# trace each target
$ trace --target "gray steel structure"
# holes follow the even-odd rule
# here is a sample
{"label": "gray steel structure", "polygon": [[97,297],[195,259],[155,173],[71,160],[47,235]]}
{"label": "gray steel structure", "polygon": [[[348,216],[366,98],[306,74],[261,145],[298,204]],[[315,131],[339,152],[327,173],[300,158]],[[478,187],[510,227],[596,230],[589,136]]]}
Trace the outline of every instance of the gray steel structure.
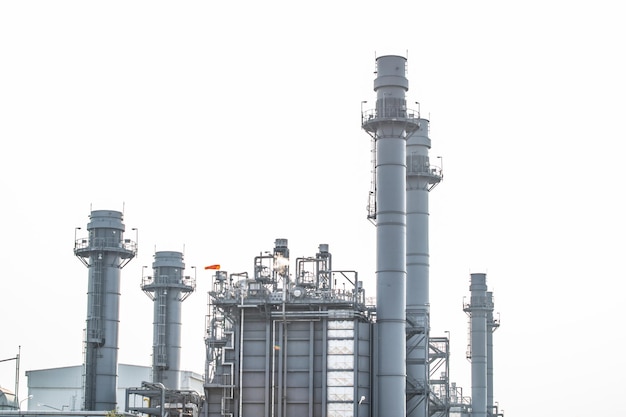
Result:
{"label": "gray steel structure", "polygon": [[494,308],[493,293],[490,291],[487,292],[487,305],[491,307],[487,311],[487,336],[486,346],[487,358],[487,407],[488,417],[499,415],[497,407],[494,403],[493,388],[494,384],[493,377],[493,333],[499,328],[500,324],[499,319],[495,319],[493,314]]}
{"label": "gray steel structure", "polygon": [[422,417],[429,416],[430,377],[429,362],[429,294],[428,193],[442,178],[440,169],[430,165],[428,153],[431,145],[429,137],[429,121],[420,117],[419,111],[407,109],[405,93],[409,89],[406,74],[406,58],[392,55],[377,57],[374,90],[377,94],[376,109],[362,112],[362,127],[374,140],[374,164],[375,180],[368,215],[377,225],[377,327],[379,334],[378,408],[380,415]]}
{"label": "gray steel structure", "polygon": [[449,375],[450,374],[449,363],[449,355],[450,341],[448,337],[429,337],[428,369],[429,371],[429,385],[428,412],[430,417],[449,417],[451,406],[451,395]]}
{"label": "gray steel structure", "polygon": [[377,327],[376,344],[377,356],[375,398],[377,406],[375,415],[391,417],[406,417],[406,347],[405,324],[406,289],[406,136],[418,127],[418,121],[407,116],[405,93],[408,89],[408,81],[406,77],[406,58],[398,56],[381,56],[376,59],[376,77],[374,81],[374,90],[377,94],[375,110],[362,114],[362,127],[374,140],[375,197],[374,217],[376,224],[376,295]]}
{"label": "gray steel structure", "polygon": [[137,253],[136,243],[122,237],[125,230],[122,212],[107,210],[93,210],[90,215],[90,221],[87,226],[88,238],[75,239],[74,253],[89,270],[87,314],[84,353],[84,409],[92,411],[115,410],[117,405],[116,397],[120,286],[120,271]]}
{"label": "gray steel structure", "polygon": [[294,276],[290,275],[289,252],[286,239],[276,239],[273,252],[264,252],[254,258],[254,275],[217,270],[213,278],[213,288],[210,292],[206,339],[207,352],[204,417],[230,416],[239,417],[335,417],[371,417],[373,362],[373,308],[365,305],[364,291],[355,271],[333,270],[331,255],[326,244],[322,244],[314,257],[297,257]]}
{"label": "gray steel structure", "polygon": [[493,407],[488,407],[488,357],[490,356],[488,352],[488,334],[492,333],[492,329],[488,328],[489,316],[493,317],[493,303],[491,294],[487,292],[486,277],[486,273],[471,273],[470,280],[470,303],[465,305],[464,310],[470,315],[470,347],[468,357],[471,361],[471,378],[472,386],[471,390],[472,394],[471,413],[471,417],[484,417],[491,416]]}
{"label": "gray steel structure", "polygon": [[202,396],[193,390],[171,390],[166,388],[162,383],[156,382],[150,383],[144,381],[141,387],[126,389],[125,397],[126,411],[131,413],[135,416],[139,415],[161,417],[198,417],[200,408],[202,404]]}
{"label": "gray steel structure", "polygon": [[435,409],[442,410],[440,397],[431,394],[431,388],[429,363],[430,326],[429,273],[429,193],[442,179],[441,169],[430,164],[429,153],[431,142],[429,135],[429,121],[421,117],[419,113],[411,112],[407,116],[418,118],[417,128],[410,133],[407,138],[406,162],[407,168],[406,202],[407,220],[407,253],[406,257],[407,279],[406,291],[407,385],[407,417],[428,417]]}
{"label": "gray steel structure", "polygon": [[159,383],[171,390],[180,389],[180,364],[182,316],[181,306],[184,300],[195,290],[196,282],[195,277],[184,276],[185,265],[182,252],[166,251],[155,252],[153,265],[153,276],[143,276],[141,288],[154,302],[152,367],[153,383]]}

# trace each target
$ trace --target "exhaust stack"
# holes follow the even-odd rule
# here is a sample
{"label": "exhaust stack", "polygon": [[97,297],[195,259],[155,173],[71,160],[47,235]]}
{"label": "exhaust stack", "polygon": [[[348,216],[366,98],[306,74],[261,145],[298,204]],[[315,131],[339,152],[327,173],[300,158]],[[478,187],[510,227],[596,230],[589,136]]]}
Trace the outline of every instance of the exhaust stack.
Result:
{"label": "exhaust stack", "polygon": [[493,387],[493,333],[498,329],[500,324],[499,319],[495,319],[493,313],[494,307],[493,294],[490,290],[487,294],[487,303],[490,308],[487,312],[487,351],[486,349],[487,357],[487,407],[488,417],[490,417],[498,415],[497,407],[494,406]]}
{"label": "exhaust stack", "polygon": [[486,278],[486,273],[472,273],[471,277],[470,290],[471,294],[470,303],[464,306],[464,310],[470,315],[470,344],[468,357],[471,361],[471,378],[472,386],[471,390],[472,394],[471,417],[488,417],[488,335],[491,331],[488,327],[488,316],[492,316],[493,308],[492,298],[487,291]]}
{"label": "exhaust stack", "polygon": [[116,410],[116,396],[118,339],[120,287],[120,271],[136,254],[136,243],[128,239],[123,239],[124,228],[122,212],[106,210],[91,211],[89,224],[87,226],[89,237],[75,240],[74,253],[89,270],[88,289],[88,300],[84,356],[84,410],[93,411],[105,411]]}
{"label": "exhaust stack", "polygon": [[431,414],[429,410],[430,377],[429,356],[430,331],[429,270],[429,193],[442,179],[441,169],[430,164],[429,153],[431,142],[429,135],[429,120],[421,118],[419,110],[408,110],[408,117],[416,119],[417,125],[407,138],[406,162],[407,228],[406,266],[407,270],[406,298],[407,382],[407,417],[427,417]]}
{"label": "exhaust stack", "polygon": [[195,277],[184,276],[185,265],[182,252],[160,251],[154,254],[153,275],[142,277],[142,289],[154,302],[153,337],[153,348],[152,361],[153,383],[159,383],[169,389],[174,390],[180,389],[180,377],[181,327],[182,327],[181,312],[181,304],[195,289],[196,282]]}
{"label": "exhaust stack", "polygon": [[375,189],[374,194],[375,213],[369,217],[375,219],[377,246],[376,252],[377,324],[377,383],[376,390],[377,415],[389,417],[406,417],[406,343],[405,328],[406,282],[406,135],[418,129],[418,120],[408,117],[405,96],[408,86],[406,75],[406,57],[389,55],[377,57],[374,90],[377,94],[375,109],[362,113],[362,128],[372,137],[374,144]]}

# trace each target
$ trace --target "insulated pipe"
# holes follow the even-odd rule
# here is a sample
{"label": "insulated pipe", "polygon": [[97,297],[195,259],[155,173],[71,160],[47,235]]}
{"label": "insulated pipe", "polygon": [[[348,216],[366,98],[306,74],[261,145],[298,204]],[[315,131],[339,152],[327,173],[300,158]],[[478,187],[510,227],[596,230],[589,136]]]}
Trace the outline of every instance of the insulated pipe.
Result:
{"label": "insulated pipe", "polygon": [[76,240],[74,253],[89,269],[87,318],[86,322],[85,351],[84,409],[90,411],[108,411],[117,409],[116,395],[119,322],[120,271],[136,254],[135,243],[123,238],[124,226],[122,213],[117,211],[103,210],[96,210],[91,212],[87,228],[90,238]]}
{"label": "insulated pipe", "polygon": [[471,298],[469,307],[471,328],[471,357],[472,391],[472,417],[487,417],[487,316],[489,308],[488,303],[486,279],[486,274],[482,273],[473,273],[471,276],[471,282],[470,286]]}
{"label": "insulated pipe", "polygon": [[389,55],[376,58],[377,76],[374,82],[374,90],[377,94],[376,111],[368,118],[363,118],[363,128],[375,139],[376,223],[377,248],[376,253],[377,323],[378,371],[377,380],[378,394],[376,415],[388,417],[405,417],[406,413],[406,350],[405,321],[406,287],[406,131],[413,126],[406,116],[405,92],[409,89],[406,75],[406,57]]}

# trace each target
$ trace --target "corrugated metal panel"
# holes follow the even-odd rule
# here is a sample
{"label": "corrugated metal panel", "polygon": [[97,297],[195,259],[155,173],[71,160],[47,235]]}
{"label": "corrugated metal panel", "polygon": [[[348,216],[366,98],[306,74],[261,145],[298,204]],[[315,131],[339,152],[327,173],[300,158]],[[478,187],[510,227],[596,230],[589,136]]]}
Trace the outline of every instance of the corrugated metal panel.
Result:
{"label": "corrugated metal panel", "polygon": [[328,354],[333,355],[354,354],[354,340],[342,340],[328,340]]}
{"label": "corrugated metal panel", "polygon": [[350,403],[328,403],[327,416],[329,417],[353,417],[353,405]]}
{"label": "corrugated metal panel", "polygon": [[354,388],[350,386],[351,387],[333,387],[329,388],[328,393],[328,402],[353,402],[354,398]]}
{"label": "corrugated metal panel", "polygon": [[328,328],[329,330],[342,329],[354,329],[354,321],[350,320],[351,321],[343,320],[330,320],[328,323]]}
{"label": "corrugated metal panel", "polygon": [[328,330],[328,337],[331,338],[337,338],[354,339],[354,330],[342,329],[338,330]]}
{"label": "corrugated metal panel", "polygon": [[354,355],[329,355],[327,358],[327,365],[329,370],[354,370]]}
{"label": "corrugated metal panel", "polygon": [[329,371],[327,374],[327,383],[329,387],[348,386],[353,386],[354,382],[354,372],[350,371],[351,372],[345,371]]}

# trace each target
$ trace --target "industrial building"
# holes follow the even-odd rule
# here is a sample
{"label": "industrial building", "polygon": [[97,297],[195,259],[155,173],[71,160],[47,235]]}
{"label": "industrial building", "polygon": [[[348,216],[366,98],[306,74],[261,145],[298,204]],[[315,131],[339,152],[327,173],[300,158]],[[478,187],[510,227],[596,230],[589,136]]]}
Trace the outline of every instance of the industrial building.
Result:
{"label": "industrial building", "polygon": [[[488,378],[487,334],[497,326],[487,324],[494,304],[486,302],[485,294],[475,295],[477,283],[472,282],[472,303],[465,309],[471,316],[473,353],[469,359],[477,362],[472,368],[472,393],[481,399],[472,403],[449,379],[449,339],[430,335],[428,204],[429,193],[443,178],[441,167],[430,163],[429,121],[421,116],[419,110],[407,108],[406,58],[399,56],[377,57],[374,85],[376,99],[374,109],[362,111],[362,127],[371,137],[373,148],[373,181],[367,216],[376,225],[376,304],[367,306],[358,272],[333,269],[329,244],[320,244],[316,255],[296,259],[292,270],[287,238],[276,239],[274,249],[254,259],[253,274],[230,274],[220,270],[214,275],[206,337],[207,357],[204,415],[209,417],[230,416],[424,417],[449,415],[494,416],[492,378]],[[480,291],[486,290],[486,275],[478,274],[483,279]]]}
{"label": "industrial building", "polygon": [[180,356],[180,313],[183,300],[195,289],[195,277],[184,276],[183,254],[179,252],[156,252],[152,275],[143,277],[142,290],[155,302],[151,377],[125,389],[125,400],[120,402],[117,357],[120,270],[136,256],[136,242],[122,237],[125,229],[120,211],[96,210],[91,213],[87,239],[76,239],[75,254],[89,269],[87,322],[84,371],[81,376],[81,410],[106,411],[124,405],[123,413],[167,417],[429,417],[434,416],[493,417],[501,415],[494,404],[493,333],[500,325],[494,316],[493,294],[488,290],[485,273],[470,274],[471,302],[463,306],[470,319],[470,346],[467,357],[472,363],[471,397],[450,381],[449,338],[430,335],[429,258],[429,193],[444,179],[441,166],[430,162],[429,120],[407,105],[407,58],[395,54],[376,57],[374,86],[375,106],[361,111],[361,126],[372,142],[372,179],[367,216],[376,229],[376,303],[367,303],[358,270],[335,270],[329,243],[318,243],[316,254],[291,259],[287,238],[275,238],[273,248],[254,257],[252,272],[232,273],[214,267],[206,321],[206,364],[201,391],[181,384]]}
{"label": "industrial building", "polygon": [[[83,399],[83,381],[84,369],[83,365],[77,365],[64,367],[25,371],[28,379],[28,394],[33,397],[27,400],[27,410],[32,411],[77,411],[84,410]],[[117,408],[123,411],[126,407],[126,389],[141,386],[142,382],[152,380],[152,368],[148,366],[131,365],[120,363],[117,369],[117,381],[116,392]],[[180,371],[180,388],[201,392],[203,385],[203,379],[202,375],[189,371]]]}
{"label": "industrial building", "polygon": [[374,309],[365,305],[362,284],[356,271],[337,271],[332,269],[332,257],[327,244],[321,244],[316,256],[296,258],[293,274],[289,266],[289,251],[286,239],[277,239],[273,251],[254,258],[254,275],[232,275],[220,270],[215,274],[207,333],[207,355],[206,416],[243,415],[292,416],[353,415],[355,407],[362,407],[362,416],[367,416],[373,388],[371,384],[373,374],[372,327]]}

